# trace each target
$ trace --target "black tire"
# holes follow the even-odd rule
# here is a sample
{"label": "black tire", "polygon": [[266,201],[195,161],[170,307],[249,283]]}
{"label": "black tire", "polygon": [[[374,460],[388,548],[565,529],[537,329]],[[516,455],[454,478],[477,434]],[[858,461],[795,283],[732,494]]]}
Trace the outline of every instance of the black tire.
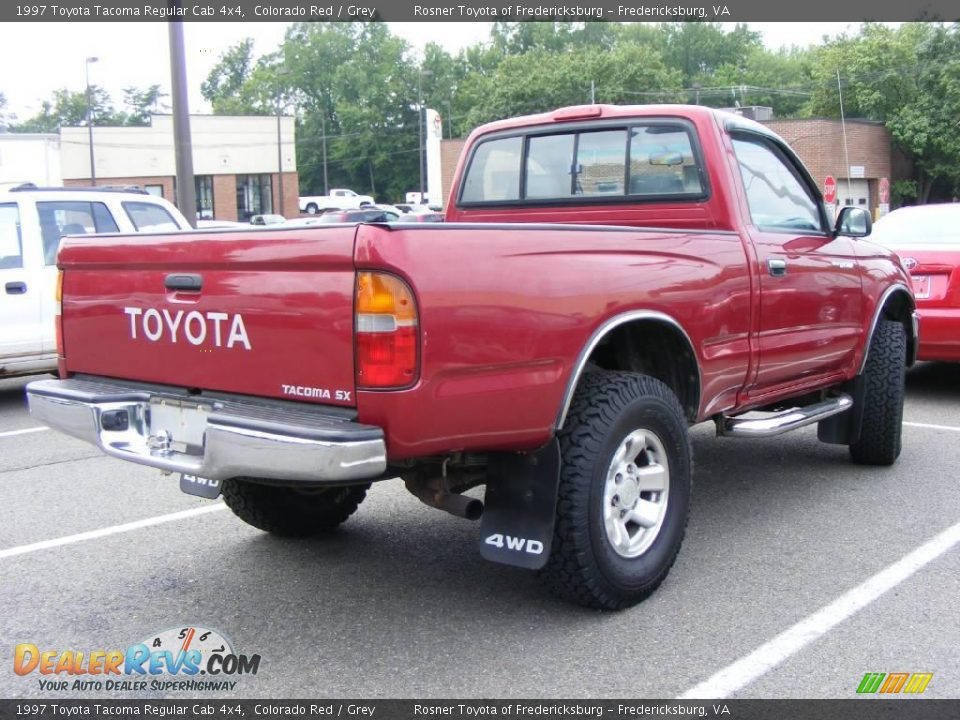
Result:
{"label": "black tire", "polygon": [[326,488],[321,490],[303,490],[295,488],[261,484],[252,479],[235,478],[223,483],[222,496],[227,506],[243,521],[257,528],[276,535],[292,537],[305,537],[332,530],[344,522],[354,512],[365,497],[370,484]]}
{"label": "black tire", "polygon": [[318,206],[314,203],[309,203],[306,207],[306,212],[311,215],[315,215],[318,214],[319,210]]}
{"label": "black tire", "polygon": [[[649,596],[666,577],[679,551],[687,526],[692,488],[692,454],[685,415],[674,393],[663,383],[649,376],[619,372],[590,372],[581,377],[563,430],[559,434],[562,462],[556,522],[550,556],[539,577],[554,594],[582,605],[605,609],[620,609],[634,604]],[[606,497],[610,489],[607,476],[615,454],[638,429],[655,436],[667,463],[667,495],[660,494],[665,506],[651,544],[637,556],[627,557],[615,548],[604,522],[611,509]],[[612,506],[616,507],[621,498],[614,494]],[[640,454],[652,458],[645,449]]]}
{"label": "black tire", "polygon": [[902,420],[905,386],[905,376],[907,341],[905,328],[901,323],[893,320],[881,319],[871,340],[863,375],[864,384],[861,431],[859,439],[848,447],[854,463],[869,465],[892,465],[901,453]]}

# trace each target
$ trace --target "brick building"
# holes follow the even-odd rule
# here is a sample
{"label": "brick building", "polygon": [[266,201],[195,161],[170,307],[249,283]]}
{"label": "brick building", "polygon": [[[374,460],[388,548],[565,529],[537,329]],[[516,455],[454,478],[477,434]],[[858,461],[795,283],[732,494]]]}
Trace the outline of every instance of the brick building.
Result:
{"label": "brick building", "polygon": [[890,134],[880,122],[855,119],[846,121],[846,149],[844,145],[843,125],[839,119],[804,119],[800,120],[770,120],[762,123],[787,141],[799,156],[821,188],[827,175],[834,177],[837,183],[837,206],[848,204],[863,206],[874,212],[880,205],[878,186],[881,178],[887,178],[890,182],[911,177],[910,163],[893,145]]}
{"label": "brick building", "polygon": [[[797,153],[821,189],[827,175],[833,176],[837,182],[837,205],[852,204],[867,207],[873,212],[879,207],[879,180],[886,177],[890,182],[911,177],[910,163],[893,145],[889,133],[880,122],[854,119],[846,121],[847,148],[845,154],[842,121],[830,119],[802,119],[798,120],[767,120],[761,122],[785,139]],[[443,140],[441,148],[441,175],[444,203],[448,197],[459,156],[466,143],[465,139]],[[848,154],[849,162],[844,159]]]}
{"label": "brick building", "polygon": [[[195,115],[190,118],[198,218],[247,221],[254,214],[275,213],[297,218],[299,187],[296,167],[294,117],[280,117],[278,142],[278,118],[274,116],[229,116]],[[176,203],[175,181],[176,171],[172,115],[153,115],[147,127],[93,127],[94,166],[97,185],[136,185]],[[89,133],[87,127],[62,127],[60,133],[61,170],[64,186],[87,186],[91,185]],[[282,175],[282,194],[279,183]]]}

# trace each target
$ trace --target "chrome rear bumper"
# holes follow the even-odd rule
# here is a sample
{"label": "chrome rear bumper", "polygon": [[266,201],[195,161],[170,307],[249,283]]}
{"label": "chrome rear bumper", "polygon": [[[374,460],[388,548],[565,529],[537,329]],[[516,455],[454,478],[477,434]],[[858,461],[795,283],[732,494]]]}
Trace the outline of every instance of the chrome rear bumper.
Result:
{"label": "chrome rear bumper", "polygon": [[359,424],[336,414],[323,415],[323,408],[295,407],[290,403],[199,397],[109,381],[68,379],[36,381],[26,387],[31,414],[42,423],[97,446],[108,455],[162,470],[218,480],[240,477],[263,478],[296,485],[344,484],[377,477],[386,470],[386,446],[381,428]]}

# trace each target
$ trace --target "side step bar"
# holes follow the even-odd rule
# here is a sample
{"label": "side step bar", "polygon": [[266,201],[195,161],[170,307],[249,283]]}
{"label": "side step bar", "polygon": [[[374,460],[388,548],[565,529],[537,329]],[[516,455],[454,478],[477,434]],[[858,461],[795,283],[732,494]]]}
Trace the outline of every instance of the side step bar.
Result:
{"label": "side step bar", "polygon": [[764,416],[749,418],[742,416],[733,417],[721,416],[715,420],[718,436],[753,438],[769,437],[785,433],[817,422],[850,409],[854,405],[850,395],[840,394],[817,403],[803,407],[792,408],[774,413],[747,413],[747,415],[760,414]]}

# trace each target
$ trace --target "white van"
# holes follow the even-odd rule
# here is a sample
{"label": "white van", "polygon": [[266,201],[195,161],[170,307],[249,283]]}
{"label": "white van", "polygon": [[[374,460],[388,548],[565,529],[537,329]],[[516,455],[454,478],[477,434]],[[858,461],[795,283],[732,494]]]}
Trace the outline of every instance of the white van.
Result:
{"label": "white van", "polygon": [[0,191],[0,377],[5,377],[55,371],[57,366],[55,327],[56,256],[62,236],[117,232],[165,232],[190,228],[189,223],[171,203],[142,191],[101,188],[42,188],[26,185]]}

